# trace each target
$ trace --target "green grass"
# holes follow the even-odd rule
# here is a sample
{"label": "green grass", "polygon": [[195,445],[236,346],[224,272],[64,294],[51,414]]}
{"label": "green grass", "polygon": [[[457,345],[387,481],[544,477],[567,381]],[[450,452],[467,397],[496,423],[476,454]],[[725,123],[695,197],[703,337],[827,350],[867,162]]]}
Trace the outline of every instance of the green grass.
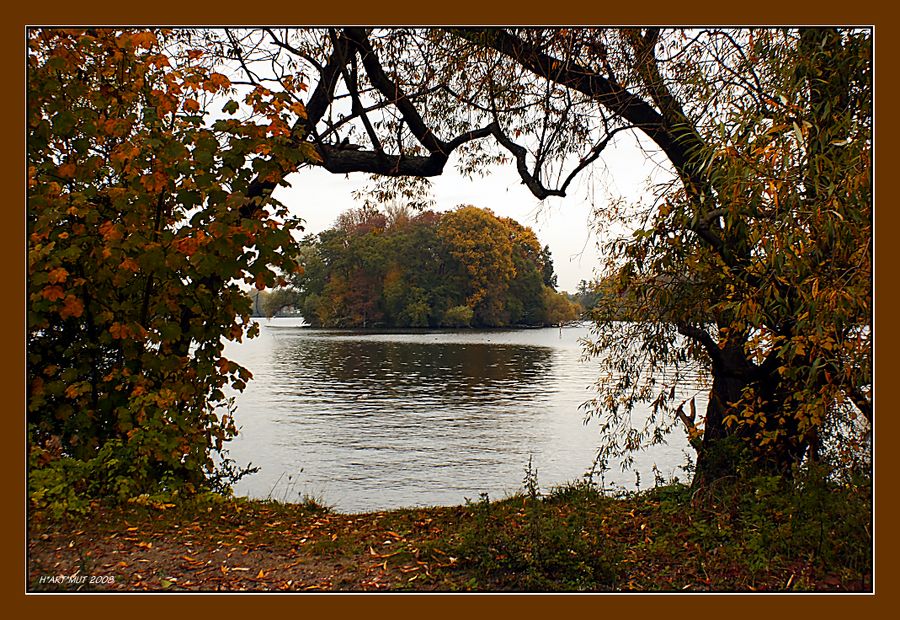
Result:
{"label": "green grass", "polygon": [[[203,496],[167,506],[131,504],[97,509],[92,532],[85,533],[84,519],[66,520],[31,512],[29,565],[33,574],[59,563],[74,570],[86,562],[98,567],[117,545],[130,544],[136,554],[154,550],[141,570],[160,579],[126,582],[133,588],[177,587],[200,578],[195,587],[283,589],[305,587],[350,590],[377,589],[463,591],[630,591],[870,590],[872,582],[872,541],[871,484],[864,478],[838,482],[814,473],[801,473],[791,480],[764,476],[749,480],[726,480],[699,491],[675,484],[612,497],[585,483],[570,484],[541,495],[534,483],[522,494],[494,502],[484,496],[463,506],[396,510],[364,514],[338,514],[310,499],[299,504]],[[218,581],[206,582],[178,562],[184,556],[221,562],[224,551],[251,567],[246,573],[209,574]],[[251,582],[227,581],[261,573],[265,576]],[[130,557],[117,550],[115,558]]]}

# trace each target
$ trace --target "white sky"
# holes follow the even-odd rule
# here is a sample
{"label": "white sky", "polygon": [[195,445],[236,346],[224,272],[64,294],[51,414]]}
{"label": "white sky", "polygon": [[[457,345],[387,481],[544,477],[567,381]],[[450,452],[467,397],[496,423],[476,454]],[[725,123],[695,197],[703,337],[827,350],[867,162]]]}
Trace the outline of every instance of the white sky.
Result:
{"label": "white sky", "polygon": [[[447,211],[463,203],[490,209],[497,215],[510,217],[534,230],[542,245],[549,245],[558,279],[558,289],[574,292],[580,280],[591,280],[599,263],[598,238],[591,226],[593,207],[603,208],[611,198],[649,201],[648,177],[658,167],[639,149],[636,139],[628,138],[609,148],[594,165],[593,173],[586,169],[569,187],[568,196],[538,201],[521,182],[513,164],[494,167],[487,176],[469,179],[457,174],[451,159],[442,175],[431,179],[435,211]],[[362,205],[361,201],[353,199],[353,191],[365,188],[370,180],[365,174],[336,175],[315,166],[290,176],[291,188],[279,187],[274,196],[305,222],[305,233],[315,234],[331,227],[339,213]]]}

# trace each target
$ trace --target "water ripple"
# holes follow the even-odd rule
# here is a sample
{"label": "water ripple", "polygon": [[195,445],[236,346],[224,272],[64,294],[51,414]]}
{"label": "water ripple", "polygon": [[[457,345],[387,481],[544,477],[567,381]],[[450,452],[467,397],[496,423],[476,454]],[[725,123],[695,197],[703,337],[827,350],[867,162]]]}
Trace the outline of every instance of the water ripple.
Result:
{"label": "water ripple", "polygon": [[[525,464],[532,456],[543,487],[578,479],[591,465],[598,441],[596,424],[585,426],[579,405],[591,395],[590,387],[597,376],[591,364],[581,362],[578,339],[588,334],[586,329],[375,333],[299,329],[279,320],[262,326],[260,338],[226,346],[226,356],[248,367],[255,374],[246,391],[238,396],[236,419],[242,433],[231,445],[231,456],[241,464],[251,462],[262,471],[241,481],[234,490],[241,495],[290,499],[304,493],[316,494],[345,512],[404,506],[454,504],[488,491],[495,498],[520,489]],[[671,471],[683,461],[684,441],[678,441],[653,457]]]}

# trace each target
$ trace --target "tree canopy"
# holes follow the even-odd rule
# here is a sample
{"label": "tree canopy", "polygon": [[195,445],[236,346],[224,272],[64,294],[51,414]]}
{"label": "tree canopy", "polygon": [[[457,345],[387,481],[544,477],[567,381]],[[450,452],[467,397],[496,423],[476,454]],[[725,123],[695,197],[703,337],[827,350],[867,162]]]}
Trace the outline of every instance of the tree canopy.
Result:
{"label": "tree canopy", "polygon": [[[688,426],[699,452],[698,479],[732,472],[733,460],[709,456],[725,445],[741,445],[760,462],[784,470],[819,451],[822,433],[846,433],[860,413],[871,426],[871,255],[871,32],[864,29],[593,29],[589,28],[388,29],[228,30],[222,50],[241,65],[247,80],[284,80],[293,70],[318,77],[307,101],[310,114],[300,121],[327,171],[362,171],[397,179],[441,175],[452,154],[461,172],[475,173],[488,163],[512,161],[525,185],[538,199],[566,195],[572,181],[601,157],[621,133],[638,133],[665,157],[673,180],[657,189],[651,207],[631,209],[633,236],[610,243],[604,282],[619,281],[618,292],[605,298],[633,306],[629,314],[641,321],[609,321],[610,311],[599,309],[593,352],[603,368],[594,411],[606,421],[609,454],[660,441],[678,419]],[[670,397],[686,369],[709,372],[713,384],[706,414],[691,421]],[[421,183],[393,182],[378,186],[386,198],[421,188]],[[655,415],[638,424],[629,413],[638,401],[653,402]],[[263,62],[285,70],[262,75]]]}
{"label": "tree canopy", "polygon": [[303,241],[300,256],[303,273],[294,277],[295,305],[311,325],[335,327],[435,327],[534,325],[557,324],[577,319],[581,309],[550,286],[555,280],[548,247],[542,249],[533,231],[508,218],[498,218],[490,210],[463,206],[447,213],[421,212],[395,207],[386,214],[366,207],[343,213],[332,228]]}

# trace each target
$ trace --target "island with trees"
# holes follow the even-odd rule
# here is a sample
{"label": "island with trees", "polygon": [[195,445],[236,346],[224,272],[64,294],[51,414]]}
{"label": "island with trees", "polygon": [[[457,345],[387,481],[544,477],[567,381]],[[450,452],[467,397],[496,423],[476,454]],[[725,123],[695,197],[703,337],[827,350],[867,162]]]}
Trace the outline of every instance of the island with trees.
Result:
{"label": "island with trees", "polygon": [[447,213],[417,212],[401,207],[388,208],[386,213],[364,207],[342,213],[333,227],[315,236],[305,237],[299,248],[300,273],[292,278],[291,288],[275,290],[265,304],[269,316],[285,306],[296,308],[308,323],[314,326],[353,328],[380,327],[492,327],[557,325],[578,319],[583,309],[554,287],[556,279],[548,246],[541,247],[533,231],[508,218],[498,218],[490,210],[463,206]]}

